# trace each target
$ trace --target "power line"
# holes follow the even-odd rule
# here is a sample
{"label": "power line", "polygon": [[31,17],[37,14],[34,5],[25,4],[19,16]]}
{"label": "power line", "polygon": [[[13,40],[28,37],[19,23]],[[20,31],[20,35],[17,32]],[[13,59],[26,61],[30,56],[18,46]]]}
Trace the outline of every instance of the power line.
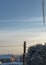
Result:
{"label": "power line", "polygon": [[17,45],[15,46],[0,46],[1,47],[19,47],[24,45]]}

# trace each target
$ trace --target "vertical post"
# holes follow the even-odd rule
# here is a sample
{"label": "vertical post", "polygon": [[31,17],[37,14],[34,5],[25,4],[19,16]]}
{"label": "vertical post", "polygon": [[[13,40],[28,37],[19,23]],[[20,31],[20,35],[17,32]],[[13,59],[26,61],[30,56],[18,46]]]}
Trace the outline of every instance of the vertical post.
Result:
{"label": "vertical post", "polygon": [[26,65],[26,41],[24,41],[24,48],[23,59],[23,65]]}

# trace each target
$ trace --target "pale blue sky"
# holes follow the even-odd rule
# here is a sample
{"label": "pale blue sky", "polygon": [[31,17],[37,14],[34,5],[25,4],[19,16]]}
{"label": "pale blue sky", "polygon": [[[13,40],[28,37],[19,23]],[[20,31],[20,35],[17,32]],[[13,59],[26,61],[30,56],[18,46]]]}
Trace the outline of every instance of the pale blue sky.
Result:
{"label": "pale blue sky", "polygon": [[41,0],[28,0],[30,1],[26,0],[0,0],[0,16],[1,20],[4,19],[2,20],[13,19],[18,19],[16,20],[21,19],[26,19],[32,17],[37,17],[41,16]]}
{"label": "pale blue sky", "polygon": [[[9,29],[12,29],[12,30],[15,29],[16,31],[17,29],[27,29],[27,28],[35,28],[35,27],[38,27],[38,28],[41,27],[42,28],[43,25],[42,25],[43,24],[41,20],[39,20],[40,17],[42,17],[42,0],[0,0],[0,29],[5,29],[6,30],[6,29],[9,30]],[[46,11],[46,7],[45,7],[45,11]],[[33,19],[35,19],[35,21],[33,21]],[[36,17],[38,17],[38,19]],[[32,19],[32,21],[30,19]],[[46,0],[45,1],[46,2]],[[45,6],[46,6],[46,5]],[[26,21],[25,21],[26,20]],[[38,20],[39,20],[39,21]],[[33,21],[33,22],[32,21]]]}

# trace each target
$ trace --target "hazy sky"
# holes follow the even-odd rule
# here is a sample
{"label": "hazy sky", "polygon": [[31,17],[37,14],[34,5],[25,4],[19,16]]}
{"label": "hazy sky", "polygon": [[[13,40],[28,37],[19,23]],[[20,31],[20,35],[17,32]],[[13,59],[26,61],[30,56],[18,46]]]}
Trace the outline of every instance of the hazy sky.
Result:
{"label": "hazy sky", "polygon": [[[28,45],[33,45],[30,43],[34,43],[35,42],[36,43],[41,42],[45,42],[46,40],[46,32],[44,32],[44,30],[42,18],[42,0],[0,0],[0,45],[14,45],[23,44],[23,41],[26,41],[30,44]],[[46,17],[46,0],[44,0],[45,2],[45,19]]]}

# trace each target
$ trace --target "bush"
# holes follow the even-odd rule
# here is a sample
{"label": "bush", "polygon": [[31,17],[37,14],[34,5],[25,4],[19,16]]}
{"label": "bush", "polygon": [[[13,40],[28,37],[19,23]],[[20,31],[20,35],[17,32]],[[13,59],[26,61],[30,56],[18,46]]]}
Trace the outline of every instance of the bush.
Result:
{"label": "bush", "polygon": [[46,44],[44,45],[40,44],[36,44],[38,45],[30,46],[27,53],[27,65],[46,65]]}

